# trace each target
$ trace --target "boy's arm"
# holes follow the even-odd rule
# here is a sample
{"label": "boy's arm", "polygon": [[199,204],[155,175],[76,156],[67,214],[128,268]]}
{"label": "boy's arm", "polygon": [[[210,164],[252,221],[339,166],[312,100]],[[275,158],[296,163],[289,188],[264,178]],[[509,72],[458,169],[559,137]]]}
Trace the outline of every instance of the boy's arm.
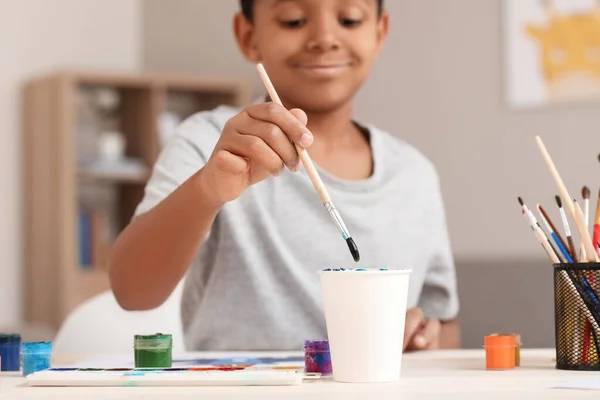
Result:
{"label": "boy's arm", "polygon": [[449,349],[455,349],[460,348],[460,330],[456,319],[441,322],[437,319],[426,319],[421,309],[417,308],[412,308],[407,310],[404,343],[404,347],[405,351],[424,350]]}
{"label": "boy's arm", "polygon": [[439,348],[444,349],[456,349],[460,348],[461,344],[461,340],[460,329],[459,325],[456,319],[452,319],[454,320],[446,321],[441,323],[441,328],[439,344]]}
{"label": "boy's arm", "polygon": [[200,170],[149,211],[136,217],[121,234],[115,244],[110,262],[109,276],[113,292],[120,306],[128,310],[145,310],[155,308],[165,301],[185,274],[208,232],[220,208],[220,204],[209,201],[210,197],[204,191],[202,183],[202,170]]}
{"label": "boy's arm", "polygon": [[203,117],[193,117],[182,124],[179,131],[161,154],[155,166],[143,200],[136,211],[138,215],[121,234],[116,242],[110,259],[109,276],[113,292],[120,306],[129,310],[143,310],[155,308],[164,302],[186,273],[206,237],[222,205],[239,197],[250,186],[269,177],[279,175],[285,167],[296,172],[301,164],[294,143],[307,147],[312,143],[312,135],[306,126],[306,114],[300,110],[287,110],[273,102],[249,106],[226,121],[223,128]]}
{"label": "boy's arm", "polygon": [[135,216],[117,238],[109,262],[109,277],[113,293],[120,306],[127,310],[148,310],[159,306],[166,300],[186,273],[202,243],[206,238],[219,209],[203,192],[202,183],[203,168],[207,163],[211,150],[217,142],[220,132],[203,118],[191,118],[181,124],[177,132],[161,152],[153,168],[153,172],[145,188],[145,195],[135,211]]}

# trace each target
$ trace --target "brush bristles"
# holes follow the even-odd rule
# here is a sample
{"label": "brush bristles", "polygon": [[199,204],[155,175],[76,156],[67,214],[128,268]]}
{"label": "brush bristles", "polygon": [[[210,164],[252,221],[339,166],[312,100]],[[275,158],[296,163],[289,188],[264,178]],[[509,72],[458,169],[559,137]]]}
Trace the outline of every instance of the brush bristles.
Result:
{"label": "brush bristles", "polygon": [[556,195],[555,198],[557,204],[561,209],[562,207],[562,201],[560,197],[561,196]]}
{"label": "brush bristles", "polygon": [[522,198],[520,197],[518,197],[519,204],[522,206],[524,206],[524,202]]}
{"label": "brush bristles", "polygon": [[584,186],[582,190],[582,198],[586,200],[590,198],[591,193],[590,189],[586,186]]}
{"label": "brush bristles", "polygon": [[357,245],[356,244],[352,238],[347,238],[346,241],[352,256],[355,262],[359,262],[360,261],[360,257]]}

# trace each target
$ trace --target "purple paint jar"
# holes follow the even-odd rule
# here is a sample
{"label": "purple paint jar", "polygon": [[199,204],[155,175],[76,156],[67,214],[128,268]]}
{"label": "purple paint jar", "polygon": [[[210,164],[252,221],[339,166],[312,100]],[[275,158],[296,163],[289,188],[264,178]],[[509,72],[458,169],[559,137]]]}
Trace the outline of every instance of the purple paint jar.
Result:
{"label": "purple paint jar", "polygon": [[324,375],[328,375],[332,374],[332,365],[328,340],[307,340],[304,342],[305,364],[306,373],[320,373]]}

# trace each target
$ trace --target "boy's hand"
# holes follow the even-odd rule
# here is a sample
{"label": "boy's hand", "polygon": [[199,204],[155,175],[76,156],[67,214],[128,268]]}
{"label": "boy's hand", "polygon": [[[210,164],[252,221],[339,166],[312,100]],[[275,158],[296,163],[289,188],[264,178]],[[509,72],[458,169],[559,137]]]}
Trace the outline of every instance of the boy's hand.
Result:
{"label": "boy's hand", "polygon": [[426,320],[422,311],[418,308],[412,308],[407,310],[405,326],[404,341],[404,351],[423,350],[431,350],[438,349],[440,340],[441,324],[439,320]]}
{"label": "boy's hand", "polygon": [[248,187],[269,177],[281,174],[286,167],[293,171],[301,170],[300,159],[292,141],[305,149],[312,144],[313,136],[306,126],[308,116],[300,109],[287,110],[274,102],[248,106],[227,122],[210,158],[200,174],[201,187],[205,195],[216,204],[220,205],[238,198]]}

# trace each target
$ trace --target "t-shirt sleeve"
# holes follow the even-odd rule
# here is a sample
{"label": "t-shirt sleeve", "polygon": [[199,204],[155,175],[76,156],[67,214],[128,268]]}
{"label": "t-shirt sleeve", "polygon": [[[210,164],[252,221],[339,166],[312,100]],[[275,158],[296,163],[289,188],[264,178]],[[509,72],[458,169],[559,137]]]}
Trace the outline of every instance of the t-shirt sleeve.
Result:
{"label": "t-shirt sleeve", "polygon": [[217,123],[208,118],[206,113],[200,113],[184,121],[177,129],[175,133],[162,150],[153,168],[151,176],[146,185],[143,198],[135,210],[134,217],[149,211],[157,205],[206,164],[217,142],[221,132]]}
{"label": "t-shirt sleeve", "polygon": [[435,228],[431,235],[433,249],[430,255],[425,278],[418,304],[426,318],[434,318],[443,321],[452,320],[457,316],[459,309],[459,301],[457,289],[456,273],[447,226],[442,196],[438,186],[432,202]]}

